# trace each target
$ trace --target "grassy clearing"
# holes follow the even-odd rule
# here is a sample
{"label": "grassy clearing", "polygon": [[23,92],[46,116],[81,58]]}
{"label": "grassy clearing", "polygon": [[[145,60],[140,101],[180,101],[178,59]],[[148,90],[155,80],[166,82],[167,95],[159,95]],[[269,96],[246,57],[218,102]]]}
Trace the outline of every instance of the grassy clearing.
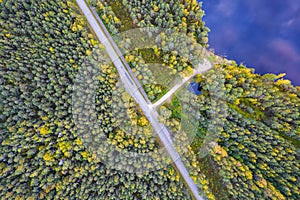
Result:
{"label": "grassy clearing", "polygon": [[[217,165],[214,161],[212,157],[208,154],[207,156],[203,158],[199,158],[199,156],[197,156],[197,158],[201,172],[202,173],[206,176],[209,183],[210,188],[212,192],[218,200],[225,200],[230,199],[228,191],[226,186],[218,172]],[[207,130],[199,128],[199,133],[197,133],[195,137],[191,146],[194,152],[200,152]]]}
{"label": "grassy clearing", "polygon": [[146,48],[144,49],[139,49],[138,51],[141,55],[143,59],[144,59],[146,63],[161,63],[162,65],[163,61],[162,59],[161,56],[157,56],[152,48]]}
{"label": "grassy clearing", "polygon": [[110,0],[106,2],[109,4],[107,5],[111,6],[112,9],[115,14],[119,19],[122,23],[122,25],[119,29],[120,32],[130,30],[138,27],[134,24],[132,19],[130,16],[129,12],[126,8],[125,5],[124,7],[121,0]]}
{"label": "grassy clearing", "polygon": [[209,183],[210,188],[213,193],[218,200],[227,200],[231,199],[228,194],[227,188],[226,187],[222,180],[222,178],[217,172],[219,171],[216,169],[216,165],[213,160],[210,156],[206,156],[205,158],[198,159],[200,168],[202,173],[206,176]]}
{"label": "grassy clearing", "polygon": [[[121,21],[122,25],[119,29],[120,32],[127,31],[129,30],[138,28],[139,27],[135,24],[134,24],[129,12],[126,8],[122,3],[121,0],[110,0],[112,1],[108,1],[108,5],[111,6],[112,9],[115,14],[119,19]],[[154,52],[155,51],[151,48],[146,48],[148,49],[143,49],[139,50],[139,54],[140,52],[142,56],[146,63],[163,63],[163,61],[161,57],[156,55]]]}

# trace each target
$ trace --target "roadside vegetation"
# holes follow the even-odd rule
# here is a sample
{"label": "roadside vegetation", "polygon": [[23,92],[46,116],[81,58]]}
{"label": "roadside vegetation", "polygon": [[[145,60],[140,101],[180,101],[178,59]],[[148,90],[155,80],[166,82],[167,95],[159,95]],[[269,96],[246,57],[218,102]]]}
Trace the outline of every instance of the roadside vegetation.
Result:
{"label": "roadside vegetation", "polygon": [[[211,190],[217,199],[297,199],[299,195],[299,140],[299,125],[300,121],[299,110],[300,97],[299,88],[291,85],[289,81],[284,79],[284,74],[276,75],[272,74],[260,75],[255,74],[253,70],[232,62],[228,64],[216,64],[215,69],[196,77],[192,81],[200,83],[199,89],[203,92],[198,96],[191,95],[189,91],[185,90],[178,93],[176,98],[160,107],[160,113],[171,113],[163,116],[163,121],[171,128],[174,135],[185,133],[189,137],[193,137],[190,145],[196,156],[200,170],[208,179]],[[183,121],[185,113],[189,114],[198,127],[198,131],[186,131],[186,126]]]}
{"label": "roadside vegetation", "polygon": [[[73,2],[60,0],[53,1],[3,0],[0,4],[0,72],[0,153],[0,199],[161,199],[191,199],[189,193],[175,169],[171,165],[165,164],[170,162],[168,157],[159,155],[159,146],[154,137],[149,123],[129,94],[119,85],[117,71],[107,58],[102,46],[88,29],[86,22]],[[142,155],[138,161],[125,155]],[[151,160],[142,160],[146,157]]]}
{"label": "roadside vegetation", "polygon": [[[144,88],[151,102],[155,102],[162,96],[173,86],[172,83],[165,85],[165,80],[161,81],[161,79],[155,75],[155,71],[152,67],[153,64],[161,64],[160,68],[165,68],[169,70],[168,76],[164,76],[169,78],[174,75],[182,77],[187,76],[192,73],[194,68],[199,64],[199,58],[202,53],[200,47],[207,47],[207,36],[208,28],[205,27],[202,18],[204,14],[201,9],[201,5],[194,1],[173,1],[169,2],[161,1],[127,1],[115,0],[111,1],[101,0],[91,0],[90,4],[96,8],[99,15],[106,24],[118,45],[122,50],[127,61]],[[185,42],[190,45],[182,45],[182,42],[188,38],[190,40]],[[145,47],[138,48],[140,44],[145,44]],[[194,54],[191,60],[190,53]],[[173,36],[168,39],[168,35]]]}

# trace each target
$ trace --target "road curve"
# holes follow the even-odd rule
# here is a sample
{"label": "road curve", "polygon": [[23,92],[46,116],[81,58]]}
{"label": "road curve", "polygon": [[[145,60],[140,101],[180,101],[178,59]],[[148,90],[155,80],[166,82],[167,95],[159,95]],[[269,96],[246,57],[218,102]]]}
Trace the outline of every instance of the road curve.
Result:
{"label": "road curve", "polygon": [[96,18],[84,0],[76,0],[77,3],[83,14],[85,15],[88,22],[94,31],[97,37],[105,48],[108,54],[118,71],[125,88],[131,95],[139,105],[145,115],[148,119],[163,145],[186,183],[192,194],[197,200],[204,200],[204,198],[199,195],[197,187],[191,178],[181,159],[179,154],[172,145],[172,141],[168,129],[163,124],[159,123],[158,118],[158,114],[154,107],[143,95],[141,91],[143,88],[139,86],[131,75],[127,70],[132,70],[130,69],[126,69],[126,62],[124,59],[120,59],[120,55],[117,54],[120,52],[117,47],[113,45],[111,41],[112,39],[108,32],[107,33],[106,28],[100,25],[104,26],[99,17],[100,22],[98,22]]}

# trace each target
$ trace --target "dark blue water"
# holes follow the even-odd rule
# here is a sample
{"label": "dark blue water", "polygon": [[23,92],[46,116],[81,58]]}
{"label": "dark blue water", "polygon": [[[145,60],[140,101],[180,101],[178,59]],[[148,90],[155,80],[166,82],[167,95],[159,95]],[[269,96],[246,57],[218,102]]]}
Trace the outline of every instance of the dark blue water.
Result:
{"label": "dark blue water", "polygon": [[204,20],[211,31],[209,34],[209,42],[210,46],[217,54],[225,56],[230,59],[234,59],[239,63],[243,63],[247,66],[256,69],[256,73],[262,74],[267,73],[287,73],[286,78],[290,79],[294,85],[300,85],[300,0],[233,0],[202,0],[204,9],[206,13]]}
{"label": "dark blue water", "polygon": [[202,94],[201,89],[199,87],[199,83],[193,82],[191,83],[190,84],[188,88],[188,92],[189,91],[197,95],[198,95]]}

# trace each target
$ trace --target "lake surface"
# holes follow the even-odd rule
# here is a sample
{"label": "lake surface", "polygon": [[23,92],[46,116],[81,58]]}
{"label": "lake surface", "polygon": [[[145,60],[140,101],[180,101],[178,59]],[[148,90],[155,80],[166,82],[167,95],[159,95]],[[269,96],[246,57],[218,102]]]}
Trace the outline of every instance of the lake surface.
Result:
{"label": "lake surface", "polygon": [[300,85],[300,0],[272,0],[202,0],[204,9],[206,13],[204,20],[206,24],[211,30],[209,34],[209,40],[210,48],[214,49],[215,53],[237,61],[239,63],[243,63],[248,67],[255,68],[256,72],[260,74],[269,73],[287,73],[286,78],[290,79],[294,85]]}

